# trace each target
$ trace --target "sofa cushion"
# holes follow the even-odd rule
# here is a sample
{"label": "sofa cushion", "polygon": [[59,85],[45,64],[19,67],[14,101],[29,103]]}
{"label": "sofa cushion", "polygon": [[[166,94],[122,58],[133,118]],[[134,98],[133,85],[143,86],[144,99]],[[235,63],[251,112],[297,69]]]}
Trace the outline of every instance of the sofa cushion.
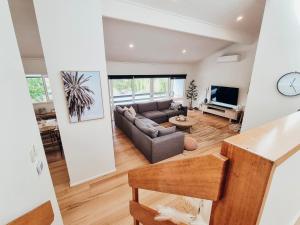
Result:
{"label": "sofa cushion", "polygon": [[141,118],[141,119],[144,123],[153,127],[156,127],[160,125],[155,122],[149,119],[144,117],[145,118]]}
{"label": "sofa cushion", "polygon": [[142,113],[150,111],[155,111],[157,110],[157,106],[156,102],[151,102],[147,103],[143,103],[137,104],[138,110],[138,112],[142,114]]}
{"label": "sofa cushion", "polygon": [[140,119],[136,119],[135,122],[136,127],[140,130],[147,135],[152,138],[154,138],[158,136],[158,130],[154,127],[148,124],[147,124]]}
{"label": "sofa cushion", "polygon": [[124,114],[124,115],[130,122],[134,123],[136,118],[135,119],[135,115],[134,117],[127,109]]}
{"label": "sofa cushion", "polygon": [[180,111],[168,109],[164,110],[161,111],[169,116],[167,117],[172,117],[176,116],[180,114]]}
{"label": "sofa cushion", "polygon": [[170,108],[171,104],[173,101],[174,100],[168,100],[164,101],[158,101],[157,104],[157,109],[160,111],[165,110]]}
{"label": "sofa cushion", "polygon": [[140,119],[144,119],[145,117],[142,115],[138,113],[136,114],[136,118]]}
{"label": "sofa cushion", "polygon": [[157,127],[156,129],[158,130],[158,135],[159,137],[162,136],[168,135],[176,132],[176,126],[166,128],[164,127],[159,126],[161,127]]}
{"label": "sofa cushion", "polygon": [[152,119],[153,119],[167,116],[168,115],[160,111],[148,111],[141,114],[147,118]]}

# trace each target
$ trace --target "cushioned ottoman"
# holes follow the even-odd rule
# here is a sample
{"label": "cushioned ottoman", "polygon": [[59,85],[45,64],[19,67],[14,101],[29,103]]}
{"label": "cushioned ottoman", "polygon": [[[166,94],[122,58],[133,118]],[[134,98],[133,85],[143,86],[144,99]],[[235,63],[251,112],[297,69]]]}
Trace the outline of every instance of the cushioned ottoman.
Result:
{"label": "cushioned ottoman", "polygon": [[196,140],[195,139],[191,137],[185,136],[184,141],[184,149],[188,151],[193,151],[197,149],[198,148],[198,144]]}

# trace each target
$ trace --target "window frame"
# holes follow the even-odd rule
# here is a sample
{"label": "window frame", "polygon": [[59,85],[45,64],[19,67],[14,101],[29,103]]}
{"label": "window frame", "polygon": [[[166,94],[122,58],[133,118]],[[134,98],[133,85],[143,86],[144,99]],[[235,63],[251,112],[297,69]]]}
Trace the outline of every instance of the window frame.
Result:
{"label": "window frame", "polygon": [[[171,75],[167,77],[166,76],[162,76],[142,77],[131,75],[118,75],[118,79],[131,80],[131,85],[132,95],[130,95],[131,99],[129,100],[127,99],[123,101],[117,100],[119,101],[115,101],[115,98],[120,96],[114,96],[113,85],[113,83],[115,79],[111,78],[108,82],[109,86],[110,100],[110,104],[112,108],[117,105],[132,104],[139,102],[146,102],[158,100],[169,99],[174,99],[180,101],[184,100],[186,85],[186,78],[178,78],[179,79],[183,79],[184,83],[182,97],[178,97],[174,98],[174,91],[173,89],[174,85],[174,81],[176,78],[174,79]],[[136,93],[134,81],[140,79],[144,79],[142,78],[146,78],[150,79],[150,98],[136,99]],[[165,79],[167,78],[168,79],[166,95],[162,96],[155,96],[154,87],[154,80],[157,79]],[[128,96],[123,96],[126,97],[130,97]],[[114,75],[110,76],[113,77]]]}
{"label": "window frame", "polygon": [[[31,100],[32,98],[32,103],[35,104],[37,104],[50,103],[54,101],[49,97],[49,93],[46,83],[45,78],[48,78],[49,79],[48,75],[40,74],[26,74],[25,79],[26,77],[27,86],[28,84],[28,83],[27,79],[30,78],[42,78],[43,85],[46,98],[46,101],[34,102],[33,101],[32,97]],[[28,85],[28,89],[29,91],[29,87]],[[52,94],[52,90],[51,88],[51,92]],[[53,96],[52,97],[53,99]]]}

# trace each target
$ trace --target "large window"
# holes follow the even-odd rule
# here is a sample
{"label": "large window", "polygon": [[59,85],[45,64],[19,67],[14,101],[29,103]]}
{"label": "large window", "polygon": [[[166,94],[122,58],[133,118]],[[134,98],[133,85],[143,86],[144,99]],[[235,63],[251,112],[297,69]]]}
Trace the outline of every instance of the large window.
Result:
{"label": "large window", "polygon": [[133,75],[115,76],[111,75],[109,78],[111,101],[111,105],[130,104],[128,103],[144,102],[153,100],[166,99],[172,98],[181,99],[184,97],[185,85],[185,75],[166,75],[160,76],[152,75],[146,76],[148,75],[134,76]]}
{"label": "large window", "polygon": [[119,79],[117,80],[113,80],[112,83],[112,90],[114,98],[114,102],[117,103],[129,103],[133,101],[133,95],[132,84],[132,80],[130,79]]}
{"label": "large window", "polygon": [[173,79],[172,82],[172,89],[173,93],[172,94],[175,99],[180,99],[184,97],[185,91],[185,79]]}
{"label": "large window", "polygon": [[154,78],[153,81],[154,94],[154,98],[164,98],[169,97],[169,78]]}
{"label": "large window", "polygon": [[35,103],[48,102],[52,100],[52,92],[50,87],[50,83],[48,77],[41,75],[30,75],[26,76],[26,77],[30,95],[32,99],[33,103]]}
{"label": "large window", "polygon": [[151,79],[149,78],[142,78],[138,79],[133,79],[134,87],[134,96],[135,102],[139,102],[147,100],[151,98]]}

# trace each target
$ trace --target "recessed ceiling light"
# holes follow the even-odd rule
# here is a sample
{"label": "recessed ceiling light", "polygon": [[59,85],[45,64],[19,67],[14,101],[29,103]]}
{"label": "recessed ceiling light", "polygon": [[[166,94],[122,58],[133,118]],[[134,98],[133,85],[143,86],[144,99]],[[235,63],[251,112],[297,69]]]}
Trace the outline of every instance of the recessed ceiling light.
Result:
{"label": "recessed ceiling light", "polygon": [[135,47],[134,44],[130,43],[132,44],[129,44],[129,48],[134,48]]}
{"label": "recessed ceiling light", "polygon": [[182,54],[186,54],[187,52],[186,48],[185,50],[184,48],[182,51]]}
{"label": "recessed ceiling light", "polygon": [[236,19],[237,22],[239,22],[243,20],[245,18],[242,16],[238,16]]}

